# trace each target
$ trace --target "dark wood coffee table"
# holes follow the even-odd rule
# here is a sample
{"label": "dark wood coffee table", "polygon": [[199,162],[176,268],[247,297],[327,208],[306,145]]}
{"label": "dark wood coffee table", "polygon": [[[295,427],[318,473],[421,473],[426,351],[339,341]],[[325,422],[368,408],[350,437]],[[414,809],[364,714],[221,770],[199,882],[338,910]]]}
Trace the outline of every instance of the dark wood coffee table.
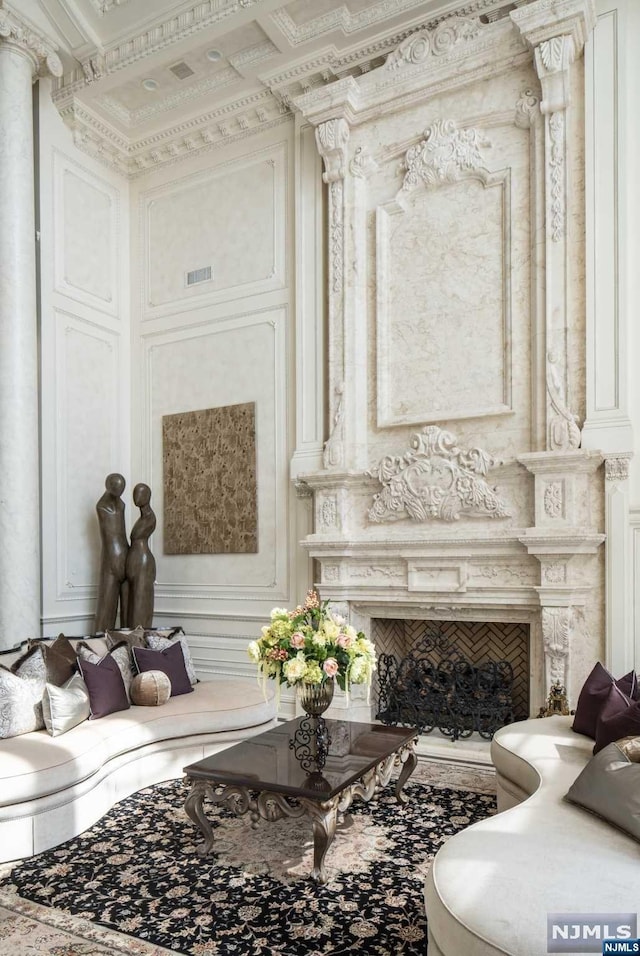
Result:
{"label": "dark wood coffee table", "polygon": [[333,839],[338,821],[356,798],[368,802],[379,789],[387,785],[395,771],[400,771],[394,790],[399,803],[407,803],[407,798],[402,789],[416,766],[415,745],[418,733],[415,728],[388,727],[372,723],[326,720],[326,730],[331,740],[326,758],[318,760],[314,736],[306,733],[309,718],[300,718],[281,724],[266,732],[188,766],[184,770],[189,791],[184,804],[186,813],[203,834],[205,840],[196,850],[202,857],[214,849],[214,832],[202,805],[206,797],[214,804],[225,804],[237,817],[249,812],[252,827],[256,828],[261,818],[268,821],[306,815],[312,819],[314,839],[314,864],[312,876],[320,883],[326,883],[324,863],[326,853]]}

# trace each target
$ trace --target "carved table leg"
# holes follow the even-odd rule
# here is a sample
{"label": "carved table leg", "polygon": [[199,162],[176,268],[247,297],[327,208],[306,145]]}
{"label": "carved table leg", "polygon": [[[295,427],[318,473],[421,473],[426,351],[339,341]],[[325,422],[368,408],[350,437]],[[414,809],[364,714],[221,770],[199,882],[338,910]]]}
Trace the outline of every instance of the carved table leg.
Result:
{"label": "carved table leg", "polygon": [[404,805],[408,803],[408,797],[401,791],[417,765],[417,757],[415,753],[415,741],[413,741],[402,755],[403,765],[401,772],[396,783],[395,794],[398,802]]}
{"label": "carved table leg", "polygon": [[210,784],[202,780],[193,780],[191,784],[191,788],[185,800],[184,807],[185,811],[194,824],[198,827],[204,837],[204,842],[197,847],[196,851],[199,856],[205,856],[212,850],[214,841],[213,830],[204,812],[203,805],[204,798],[211,790]]}
{"label": "carved table leg", "polygon": [[313,822],[314,844],[314,865],[311,877],[319,883],[324,884],[328,881],[324,868],[324,862],[326,853],[333,840],[335,834],[338,814],[337,809],[339,799],[336,797],[331,800],[323,803],[318,803],[308,800],[301,800]]}

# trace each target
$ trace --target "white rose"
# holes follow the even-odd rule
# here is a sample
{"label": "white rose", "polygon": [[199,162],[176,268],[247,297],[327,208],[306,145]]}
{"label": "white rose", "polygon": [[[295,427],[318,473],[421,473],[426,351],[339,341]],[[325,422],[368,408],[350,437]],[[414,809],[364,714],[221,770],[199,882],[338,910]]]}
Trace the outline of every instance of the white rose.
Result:
{"label": "white rose", "polygon": [[292,684],[300,680],[304,676],[306,669],[306,664],[304,660],[297,657],[285,662],[283,669],[285,677],[288,683]]}
{"label": "white rose", "polygon": [[261,654],[260,647],[257,641],[251,641],[248,645],[247,652],[252,661],[256,663],[259,663],[261,659]]}

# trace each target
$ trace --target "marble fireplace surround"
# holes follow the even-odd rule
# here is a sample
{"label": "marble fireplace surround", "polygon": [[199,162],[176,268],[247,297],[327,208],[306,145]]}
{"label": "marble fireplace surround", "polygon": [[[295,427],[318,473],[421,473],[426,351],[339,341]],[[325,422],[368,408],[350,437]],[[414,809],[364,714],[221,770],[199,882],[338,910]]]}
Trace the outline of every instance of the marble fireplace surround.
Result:
{"label": "marble fireplace surround", "polygon": [[437,19],[406,38],[382,66],[357,78],[350,76],[298,98],[294,104],[314,127],[328,190],[329,431],[321,470],[298,476],[298,493],[314,495],[315,530],[302,543],[316,563],[319,590],[368,634],[374,619],[519,622],[530,625],[530,708],[536,714],[556,679],[567,687],[572,704],[589,669],[604,653],[604,482],[621,478],[620,463],[580,446],[585,409],[583,47],[596,19],[592,0],[526,0],[485,17],[480,2]]}

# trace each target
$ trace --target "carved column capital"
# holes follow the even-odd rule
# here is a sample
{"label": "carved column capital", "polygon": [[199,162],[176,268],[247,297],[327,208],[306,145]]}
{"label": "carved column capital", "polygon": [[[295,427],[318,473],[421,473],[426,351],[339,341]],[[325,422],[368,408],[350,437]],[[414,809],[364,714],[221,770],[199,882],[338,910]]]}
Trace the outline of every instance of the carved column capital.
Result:
{"label": "carved column capital", "polygon": [[607,456],[605,459],[605,478],[609,481],[623,481],[629,479],[630,467],[630,462],[632,457],[632,453],[620,454],[622,455]]}
{"label": "carved column capital", "polygon": [[8,10],[5,6],[0,6],[0,47],[10,47],[27,56],[32,64],[33,77],[49,74],[55,77],[61,76],[63,71],[62,64],[54,46],[37,32],[24,20],[13,11]]}
{"label": "carved column capital", "polygon": [[543,114],[566,109],[570,101],[569,75],[571,64],[581,55],[585,41],[595,24],[595,0],[537,0],[510,13],[511,18],[520,31],[524,39],[533,50],[536,70],[542,86],[543,98],[540,107]]}
{"label": "carved column capital", "polygon": [[323,160],[325,168],[323,179],[326,183],[331,183],[345,178],[347,165],[347,145],[350,133],[350,129],[346,120],[342,118],[335,118],[322,123],[316,128],[316,141],[318,150]]}

